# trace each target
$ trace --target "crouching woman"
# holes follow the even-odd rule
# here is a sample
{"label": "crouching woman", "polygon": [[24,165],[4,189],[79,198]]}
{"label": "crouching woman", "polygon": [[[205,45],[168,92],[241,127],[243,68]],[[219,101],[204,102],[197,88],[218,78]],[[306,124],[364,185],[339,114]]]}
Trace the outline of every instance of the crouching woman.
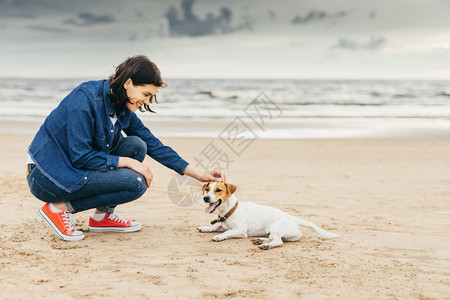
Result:
{"label": "crouching woman", "polygon": [[145,56],[136,56],[127,59],[116,68],[115,73],[106,80],[92,81],[83,83],[66,96],[44,121],[29,147],[27,161],[27,179],[32,195],[46,203],[38,212],[62,240],[77,241],[84,238],[84,233],[75,229],[73,214],[90,209],[96,209],[89,220],[89,231],[100,231],[133,232],[141,229],[139,222],[131,222],[115,214],[115,206],[135,200],[141,197],[151,185],[153,173],[143,161],[146,155],[182,175],[188,175],[202,182],[215,181],[225,181],[225,175],[215,170],[202,172],[191,165],[177,154],[171,147],[165,145],[151,133],[135,113],[137,110],[153,112],[149,105],[156,101],[156,96],[160,88],[165,86],[157,66]]}

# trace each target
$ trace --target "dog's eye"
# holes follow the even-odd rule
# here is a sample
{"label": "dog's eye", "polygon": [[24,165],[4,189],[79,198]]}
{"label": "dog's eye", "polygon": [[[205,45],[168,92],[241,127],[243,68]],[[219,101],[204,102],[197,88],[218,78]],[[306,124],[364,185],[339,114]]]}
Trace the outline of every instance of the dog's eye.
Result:
{"label": "dog's eye", "polygon": [[222,190],[221,189],[217,189],[216,192],[221,192]]}

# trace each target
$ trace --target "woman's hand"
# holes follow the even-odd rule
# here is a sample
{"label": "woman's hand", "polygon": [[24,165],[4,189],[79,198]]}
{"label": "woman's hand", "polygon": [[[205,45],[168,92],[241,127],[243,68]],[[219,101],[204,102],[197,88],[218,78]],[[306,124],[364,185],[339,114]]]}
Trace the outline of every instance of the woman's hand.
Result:
{"label": "woman's hand", "polygon": [[147,185],[147,187],[150,187],[153,178],[153,174],[148,166],[143,163],[139,162],[140,161],[127,157],[119,157],[119,162],[118,167],[126,167],[135,171],[139,173],[145,177]]}
{"label": "woman's hand", "polygon": [[226,175],[223,173],[219,171],[215,170],[203,171],[203,172],[197,169],[191,165],[188,165],[184,171],[183,173],[198,180],[202,182],[226,182]]}
{"label": "woman's hand", "polygon": [[220,171],[215,170],[211,170],[204,173],[204,176],[201,181],[204,182],[209,182],[213,181],[220,182],[226,182],[226,176],[225,174],[220,172]]}

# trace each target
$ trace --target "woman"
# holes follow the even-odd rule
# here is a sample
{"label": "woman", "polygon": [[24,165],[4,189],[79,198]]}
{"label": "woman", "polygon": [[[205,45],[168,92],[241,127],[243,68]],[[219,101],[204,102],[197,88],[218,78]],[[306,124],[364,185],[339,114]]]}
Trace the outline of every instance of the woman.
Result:
{"label": "woman", "polygon": [[[46,203],[38,212],[62,240],[77,241],[84,238],[83,232],[74,229],[73,213],[96,208],[89,221],[89,231],[106,231],[133,232],[142,229],[138,222],[130,222],[114,214],[114,210],[117,205],[135,200],[142,196],[151,184],[153,175],[149,167],[143,163],[146,154],[160,163],[182,175],[188,175],[202,182],[215,181],[225,181],[225,175],[214,170],[202,172],[186,162],[171,148],[162,144],[141,121],[135,113],[137,109],[153,112],[149,106],[156,98],[158,90],[165,86],[157,66],[145,56],[136,56],[127,59],[116,68],[115,73],[107,80],[85,82],[73,90],[46,119],[33,140],[28,150],[27,180],[32,194]],[[127,137],[122,136],[121,131],[125,132]]]}

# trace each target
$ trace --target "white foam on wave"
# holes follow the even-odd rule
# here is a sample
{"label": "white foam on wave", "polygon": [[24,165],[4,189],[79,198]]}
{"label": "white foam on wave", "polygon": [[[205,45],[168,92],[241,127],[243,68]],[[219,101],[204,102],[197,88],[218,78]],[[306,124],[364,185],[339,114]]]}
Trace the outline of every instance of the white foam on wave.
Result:
{"label": "white foam on wave", "polygon": [[[271,116],[264,106],[252,107],[252,113],[259,113],[268,125],[262,130],[256,126],[252,127],[261,138],[348,138],[411,135],[412,131],[430,134],[442,134],[448,131],[450,115],[450,97],[446,95],[448,81],[323,80],[274,80],[186,79],[169,79],[167,88],[162,89],[158,96],[159,104],[152,104],[152,108],[159,114],[137,113],[150,126],[163,122],[167,128],[157,128],[163,136],[180,136],[215,137],[221,132],[219,126],[237,117],[248,120],[246,110],[260,94],[263,90],[268,101],[276,104],[281,113]],[[41,122],[71,90],[84,80],[77,79],[40,79],[0,79],[0,120],[29,121]],[[185,124],[191,125],[188,129]]]}

